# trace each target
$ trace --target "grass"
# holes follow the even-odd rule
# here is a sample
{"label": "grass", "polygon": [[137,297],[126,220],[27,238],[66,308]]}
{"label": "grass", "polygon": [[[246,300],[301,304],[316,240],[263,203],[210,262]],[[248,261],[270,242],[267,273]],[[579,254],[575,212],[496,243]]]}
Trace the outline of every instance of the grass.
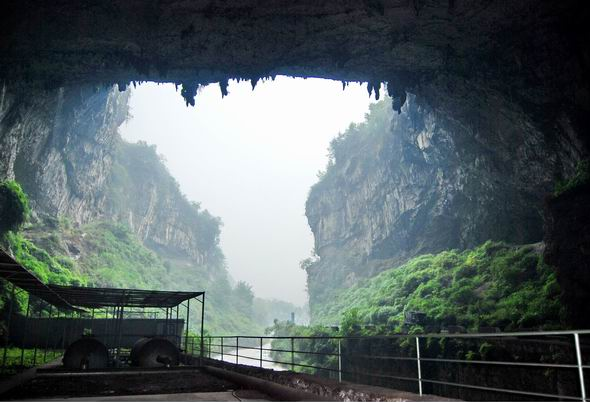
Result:
{"label": "grass", "polygon": [[51,350],[37,349],[36,351],[33,349],[23,349],[16,347],[8,347],[6,350],[6,358],[4,359],[4,348],[0,348],[0,361],[4,361],[3,368],[0,373],[7,375],[12,374],[21,370],[28,368],[54,360],[61,356],[64,353],[60,350]]}

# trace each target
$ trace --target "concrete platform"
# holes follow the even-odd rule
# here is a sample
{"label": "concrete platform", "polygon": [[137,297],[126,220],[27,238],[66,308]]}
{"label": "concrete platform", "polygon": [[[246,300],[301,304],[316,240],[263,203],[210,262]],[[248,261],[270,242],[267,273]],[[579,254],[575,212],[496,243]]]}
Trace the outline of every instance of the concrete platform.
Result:
{"label": "concrete platform", "polygon": [[269,397],[263,394],[253,390],[239,390],[237,391],[213,392],[181,393],[171,394],[133,395],[124,395],[105,397],[72,398],[62,399],[44,399],[42,400],[61,401],[149,401],[270,401]]}

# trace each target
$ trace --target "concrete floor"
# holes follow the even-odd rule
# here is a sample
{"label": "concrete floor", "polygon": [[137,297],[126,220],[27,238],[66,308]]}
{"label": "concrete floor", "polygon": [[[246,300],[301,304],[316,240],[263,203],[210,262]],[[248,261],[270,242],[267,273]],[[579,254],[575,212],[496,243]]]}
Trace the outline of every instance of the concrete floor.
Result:
{"label": "concrete floor", "polygon": [[214,392],[181,393],[169,394],[139,395],[128,395],[101,397],[78,398],[58,399],[49,399],[52,401],[136,401],[267,401],[272,400],[265,395],[253,390],[240,390],[236,391]]}

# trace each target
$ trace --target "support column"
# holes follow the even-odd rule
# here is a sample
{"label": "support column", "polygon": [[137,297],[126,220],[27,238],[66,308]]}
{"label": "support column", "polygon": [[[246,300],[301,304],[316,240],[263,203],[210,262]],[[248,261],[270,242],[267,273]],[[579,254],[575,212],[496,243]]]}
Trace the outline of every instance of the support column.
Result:
{"label": "support column", "polygon": [[200,339],[200,354],[201,358],[204,357],[204,323],[205,303],[205,293],[203,293],[202,296],[201,317]]}
{"label": "support column", "polygon": [[31,295],[30,294],[28,295],[27,304],[26,315],[24,327],[24,331],[22,340],[21,351],[21,366],[25,365],[24,364],[24,354],[26,343],[25,343],[27,332],[28,323],[30,310]]}
{"label": "support column", "polygon": [[6,365],[6,360],[8,344],[10,340],[9,338],[10,332],[10,328],[12,315],[15,298],[15,288],[16,288],[14,284],[11,284],[12,288],[10,302],[9,311],[7,319],[7,343],[5,344],[3,352],[2,369],[4,369]]}

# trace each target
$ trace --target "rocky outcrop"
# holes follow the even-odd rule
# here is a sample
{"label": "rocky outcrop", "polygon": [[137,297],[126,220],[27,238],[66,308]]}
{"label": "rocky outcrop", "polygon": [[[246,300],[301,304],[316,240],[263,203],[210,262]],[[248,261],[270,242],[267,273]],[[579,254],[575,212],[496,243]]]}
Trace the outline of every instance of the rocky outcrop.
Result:
{"label": "rocky outcrop", "polygon": [[220,220],[186,200],[152,147],[127,144],[118,135],[118,128],[127,117],[128,92],[121,92],[113,88],[96,89],[88,87],[38,91],[33,94],[13,91],[5,84],[0,89],[0,178],[17,179],[29,196],[34,212],[55,217],[65,217],[79,225],[98,220],[109,220],[126,223],[147,246],[155,250],[179,255],[201,265],[219,266],[223,257],[218,247]]}
{"label": "rocky outcrop", "polygon": [[557,196],[550,196],[546,199],[545,208],[546,213],[545,254],[545,260],[556,268],[557,275],[562,291],[562,298],[567,322],[576,328],[590,328],[590,230],[590,183],[586,183],[569,190]]}
{"label": "rocky outcrop", "polygon": [[179,189],[178,184],[170,174],[154,148],[144,143],[132,144],[119,141],[114,159],[113,169],[109,177],[107,208],[107,213],[112,220],[126,223],[148,247],[158,251],[189,257],[199,265],[207,264],[218,265],[222,264],[222,255],[218,246],[221,222],[207,211],[201,209],[199,203],[189,202]]}
{"label": "rocky outcrop", "polygon": [[0,177],[16,179],[30,197],[34,209],[56,216],[66,216],[78,223],[85,223],[104,214],[105,206],[105,190],[111,166],[118,127],[127,116],[127,94],[109,89],[77,88],[50,90],[27,93],[13,91],[5,84],[1,85],[0,107]]}
{"label": "rocky outcrop", "polygon": [[[462,249],[474,247],[490,239],[519,244],[537,242],[543,238],[543,199],[546,193],[552,191],[555,181],[573,172],[581,151],[570,141],[555,142],[548,139],[532,125],[525,130],[496,131],[493,137],[475,132],[418,101],[411,95],[399,115],[392,113],[390,107],[384,103],[374,105],[366,122],[350,129],[332,143],[332,160],[320,181],[312,188],[307,203],[306,214],[315,238],[315,251],[320,259],[308,269],[308,283],[313,313],[313,302],[321,302],[331,289],[350,286],[360,278],[372,276],[381,270],[394,267],[417,255],[455,248]],[[523,115],[514,117],[513,127],[530,124]]]}

